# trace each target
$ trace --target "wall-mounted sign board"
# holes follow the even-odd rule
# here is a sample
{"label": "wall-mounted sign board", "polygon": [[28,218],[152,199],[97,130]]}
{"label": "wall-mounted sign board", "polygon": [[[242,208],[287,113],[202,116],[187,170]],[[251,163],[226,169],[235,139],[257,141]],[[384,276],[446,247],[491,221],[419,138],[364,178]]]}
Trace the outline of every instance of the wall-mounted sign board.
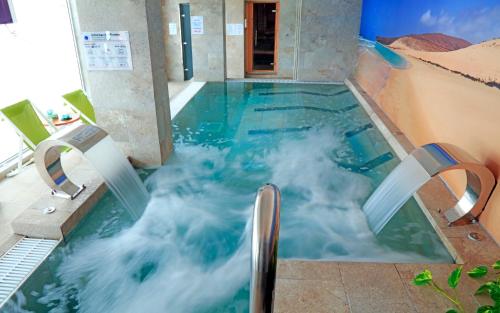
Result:
{"label": "wall-mounted sign board", "polygon": [[244,29],[243,24],[226,24],[226,31],[227,35],[232,36],[242,36],[243,34]]}
{"label": "wall-mounted sign board", "polygon": [[191,33],[195,35],[205,34],[204,33],[204,25],[203,16],[192,16],[191,19]]}
{"label": "wall-mounted sign board", "polygon": [[128,31],[104,31],[102,32],[83,32],[81,35],[85,57],[86,57],[87,69],[90,71],[127,70],[133,70],[130,44]]}
{"label": "wall-mounted sign board", "polygon": [[169,28],[169,35],[177,35],[177,24],[175,23],[170,23],[168,24]]}

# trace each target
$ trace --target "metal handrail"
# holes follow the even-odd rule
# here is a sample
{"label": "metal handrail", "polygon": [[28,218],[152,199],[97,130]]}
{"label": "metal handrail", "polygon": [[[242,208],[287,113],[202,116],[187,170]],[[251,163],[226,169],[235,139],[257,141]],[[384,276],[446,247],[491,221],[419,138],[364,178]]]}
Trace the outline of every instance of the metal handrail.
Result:
{"label": "metal handrail", "polygon": [[250,313],[273,313],[274,294],[278,252],[278,243],[280,223],[280,211],[281,197],[280,192],[277,186],[271,184],[267,184],[259,188],[254,207],[253,218],[251,264],[250,305]]}

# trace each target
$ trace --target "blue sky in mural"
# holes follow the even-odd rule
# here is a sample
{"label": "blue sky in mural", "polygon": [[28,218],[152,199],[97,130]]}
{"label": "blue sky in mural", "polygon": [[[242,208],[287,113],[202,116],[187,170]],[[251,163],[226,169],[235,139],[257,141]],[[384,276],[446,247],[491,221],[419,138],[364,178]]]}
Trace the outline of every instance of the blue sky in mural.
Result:
{"label": "blue sky in mural", "polygon": [[360,35],[374,41],[376,36],[393,37],[411,34],[432,33],[441,33],[465,39],[471,42],[476,43],[486,40],[500,37],[500,0],[364,0]]}

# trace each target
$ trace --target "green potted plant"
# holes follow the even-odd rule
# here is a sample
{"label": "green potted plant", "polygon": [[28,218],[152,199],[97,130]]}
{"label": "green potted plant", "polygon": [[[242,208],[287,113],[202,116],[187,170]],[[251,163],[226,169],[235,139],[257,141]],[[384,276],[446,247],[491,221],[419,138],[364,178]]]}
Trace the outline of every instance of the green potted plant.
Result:
{"label": "green potted plant", "polygon": [[[495,280],[486,281],[479,287],[475,293],[477,295],[488,294],[494,304],[490,305],[484,305],[479,307],[476,312],[479,313],[500,313],[500,261],[496,261],[491,267],[495,273]],[[446,313],[466,313],[462,304],[456,295],[451,295],[444,289],[437,284],[433,279],[432,272],[429,270],[425,270],[415,276],[412,283],[417,286],[426,286],[432,288],[437,293],[450,301],[454,307],[446,311]],[[448,278],[448,286],[453,289],[456,289],[459,284],[462,274],[462,266],[460,266],[452,271]],[[489,273],[489,267],[482,265],[474,268],[467,272],[468,276],[474,279],[479,279],[483,278]]]}

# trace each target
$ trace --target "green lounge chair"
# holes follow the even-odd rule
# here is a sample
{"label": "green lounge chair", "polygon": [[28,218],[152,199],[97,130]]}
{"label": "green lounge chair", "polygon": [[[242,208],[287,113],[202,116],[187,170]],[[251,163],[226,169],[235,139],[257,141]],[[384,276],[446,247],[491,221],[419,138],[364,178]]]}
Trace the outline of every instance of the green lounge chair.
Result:
{"label": "green lounge chair", "polygon": [[70,106],[72,110],[80,114],[80,117],[83,123],[91,125],[95,125],[96,121],[94,109],[92,105],[87,96],[83,90],[80,89],[64,95],[63,97],[65,104]]}
{"label": "green lounge chair", "polygon": [[[43,114],[37,113],[37,110],[28,99],[0,109],[0,112],[13,127],[20,138],[18,167],[14,175],[18,173],[22,169],[23,151],[24,150],[23,141],[27,145],[29,149],[34,150],[40,142],[48,138],[51,134],[46,128],[38,116],[43,116]],[[48,120],[47,123],[51,129],[55,131],[56,129]]]}

